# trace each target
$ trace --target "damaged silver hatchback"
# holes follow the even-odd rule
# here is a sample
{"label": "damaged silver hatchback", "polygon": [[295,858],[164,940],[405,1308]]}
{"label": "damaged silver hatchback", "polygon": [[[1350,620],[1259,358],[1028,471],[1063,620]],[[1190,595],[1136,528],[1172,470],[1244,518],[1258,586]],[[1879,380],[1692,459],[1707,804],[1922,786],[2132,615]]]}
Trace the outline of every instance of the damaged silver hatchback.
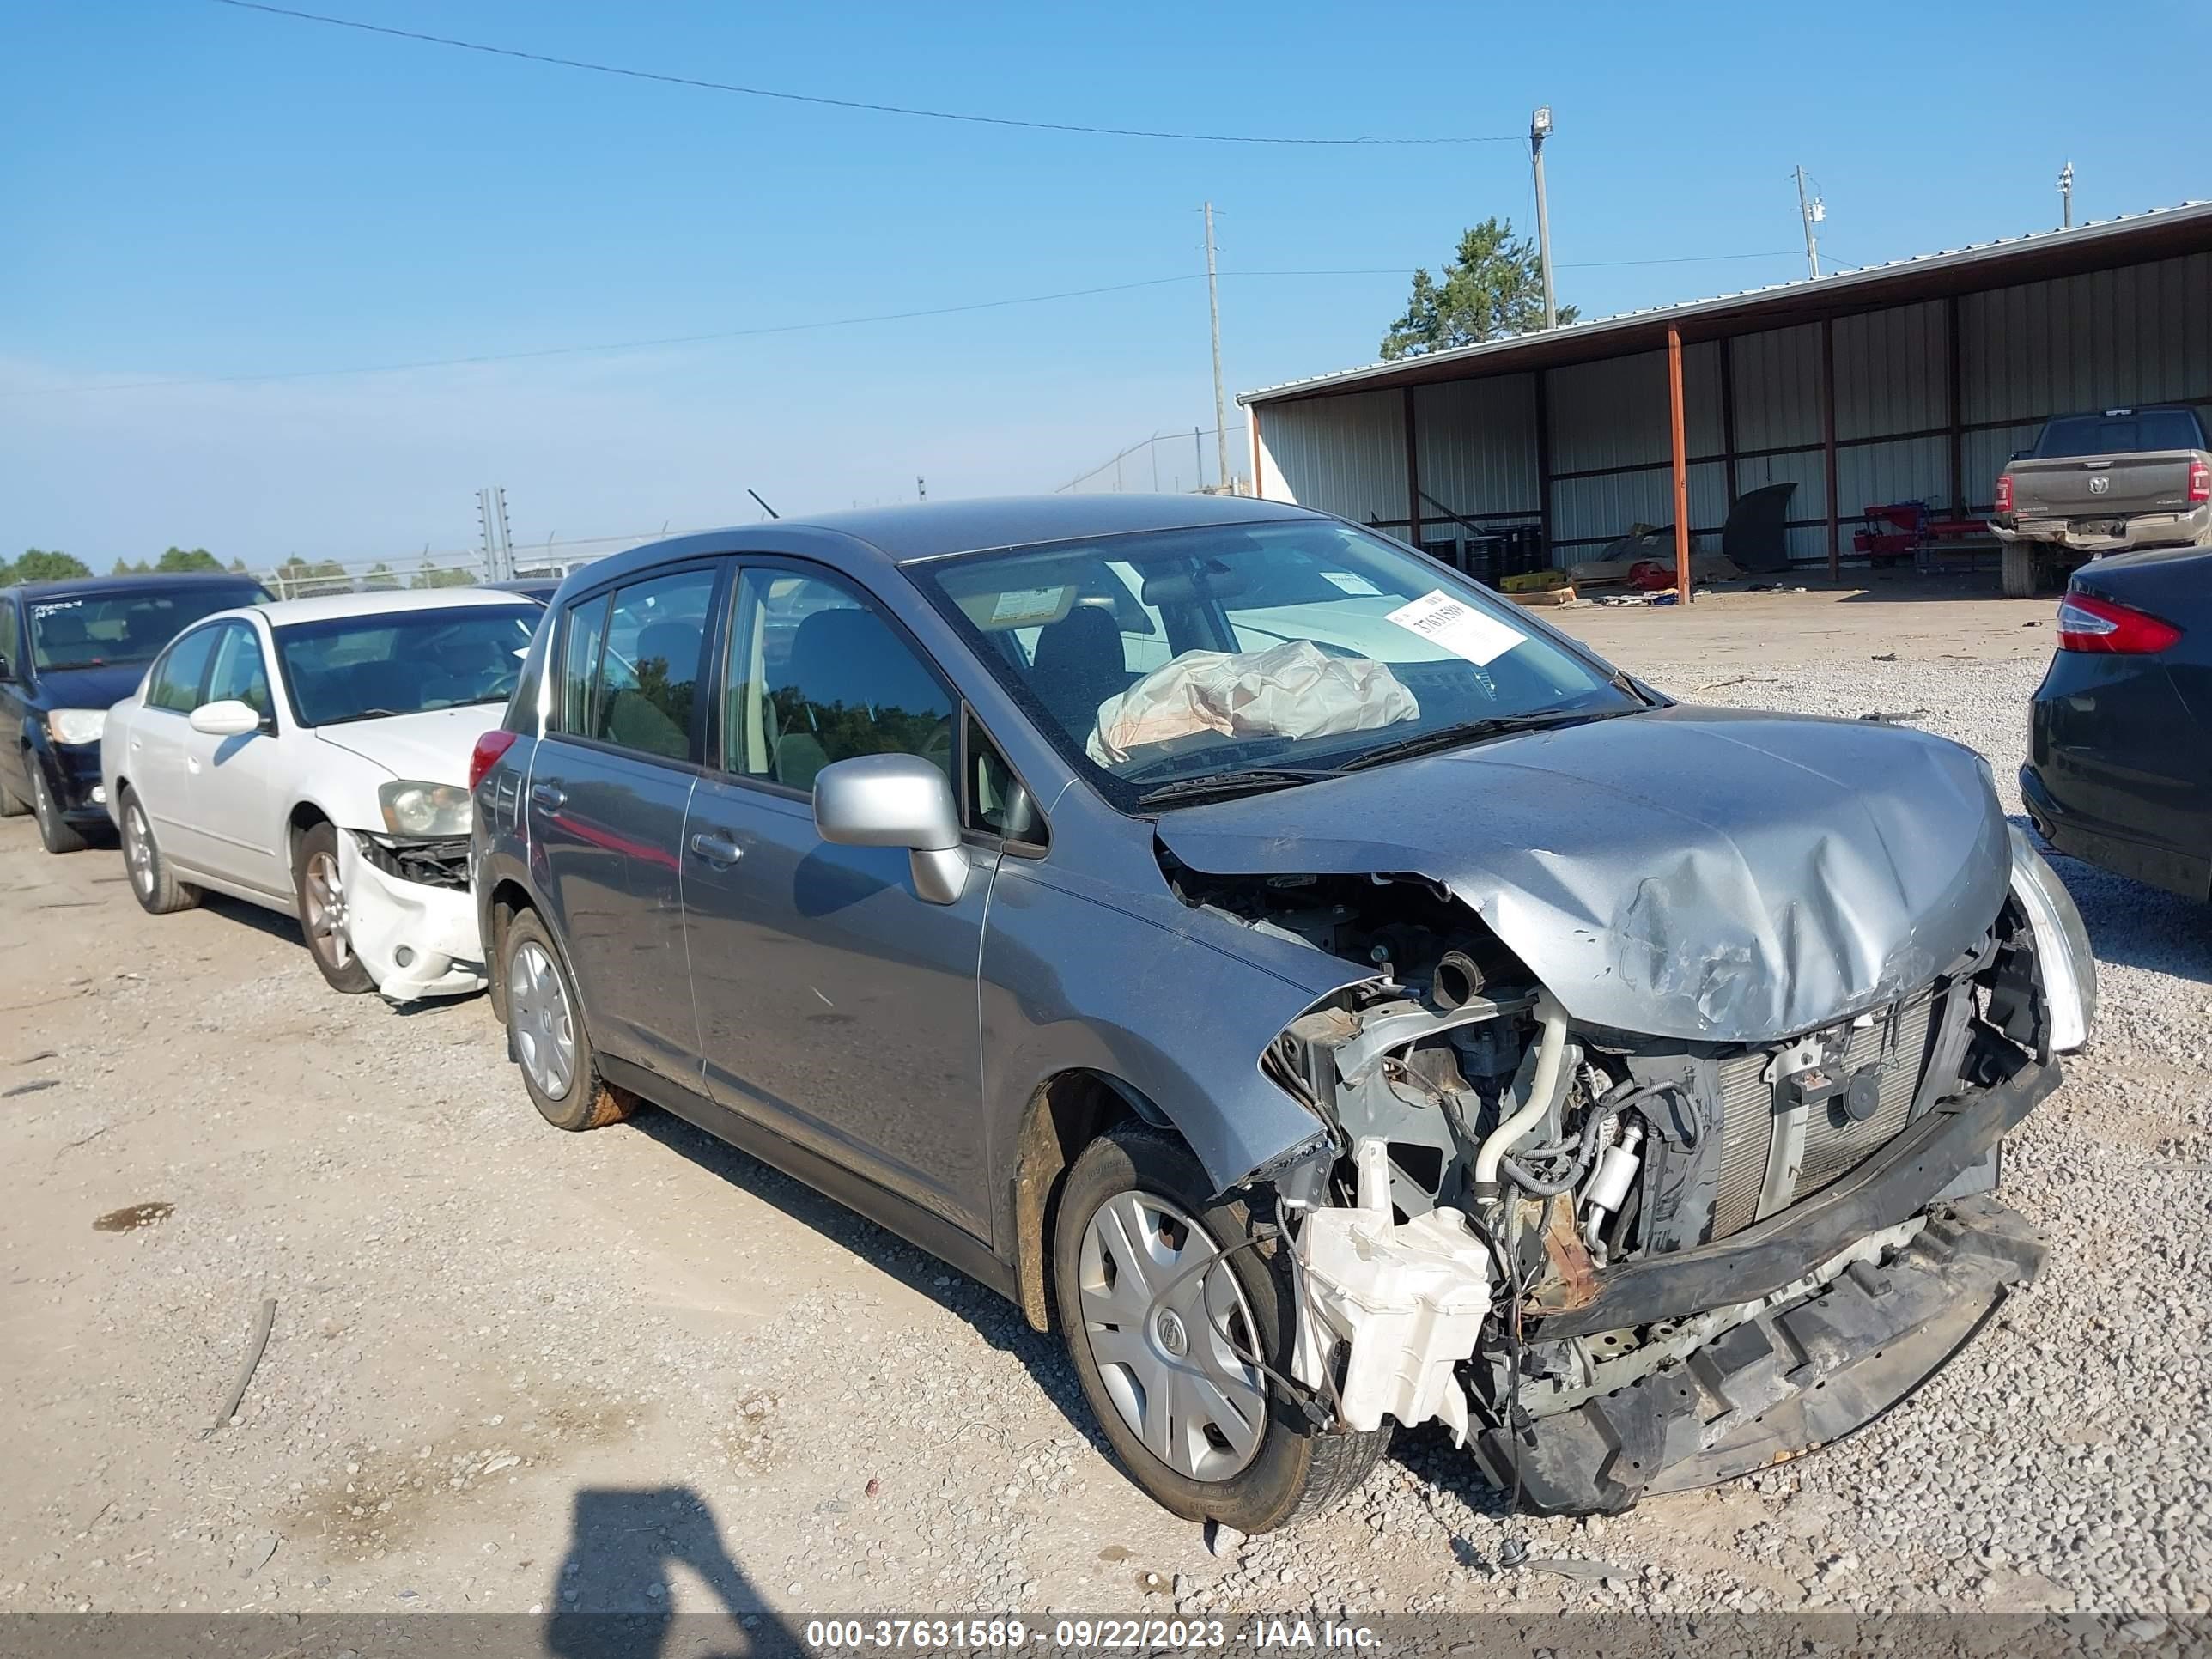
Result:
{"label": "damaged silver hatchback", "polygon": [[479,747],[474,875],[511,1051],[547,1118],[580,1129],[650,1100],[759,1152],[1009,1295],[1039,1329],[1060,1329],[1084,1391],[1131,1476],[1175,1513],[1266,1530],[1349,1492],[1398,1426],[1440,1422],[1492,1481],[1547,1511],[1603,1510],[1755,1469],[1856,1431],[1932,1374],[2041,1262],[2043,1243],[1996,1195],[2002,1138],[2049,1092],[2094,1017],[2094,964],[2071,900],[2000,809],[1987,768],[1970,750],[1906,728],[1680,705],[1455,574],[1355,526],[1273,503],[1120,497],[951,505],[766,525],[641,548],[571,576],[547,613],[505,729]]}

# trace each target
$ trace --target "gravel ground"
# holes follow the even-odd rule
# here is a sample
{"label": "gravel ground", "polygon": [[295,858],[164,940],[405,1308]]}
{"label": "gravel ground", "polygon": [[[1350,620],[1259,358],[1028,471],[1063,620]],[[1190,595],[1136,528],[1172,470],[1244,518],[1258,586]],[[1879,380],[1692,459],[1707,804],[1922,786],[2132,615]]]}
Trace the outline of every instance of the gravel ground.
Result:
{"label": "gravel ground", "polygon": [[[1539,1566],[1501,1572],[1502,1508],[1439,1433],[1413,1431],[1341,1511],[1267,1540],[1209,1539],[1150,1505],[1108,1462],[1060,1352],[994,1296],[787,1179],[658,1114],[590,1136],[560,1135],[532,1113],[480,999],[405,1014],[326,991],[288,923],[228,903],[158,920],[137,911],[112,852],[46,859],[21,820],[0,827],[1,1391],[15,1404],[0,1493],[0,1610],[565,1611],[1342,1610],[1364,1614],[1491,1608],[2207,1611],[2212,1387],[2212,1144],[2201,1082],[2212,1054],[2212,926],[2204,910],[2062,860],[2102,961],[2103,1023],[2063,1088],[2010,1143],[2005,1195],[2051,1236],[2047,1272],[1920,1395],[1852,1441],[1749,1480],[1653,1502],[1613,1521],[1520,1521]],[[1705,700],[1835,714],[1899,710],[1989,755],[2011,811],[2026,710],[2049,641],[2017,631],[2048,608],[1874,606],[1849,617],[1821,595],[1700,605],[1693,660],[1654,612],[1564,611],[1569,624],[1655,682]],[[210,1429],[264,1297],[277,1301],[274,1334],[234,1422]],[[1776,662],[1795,619],[1816,644]]]}

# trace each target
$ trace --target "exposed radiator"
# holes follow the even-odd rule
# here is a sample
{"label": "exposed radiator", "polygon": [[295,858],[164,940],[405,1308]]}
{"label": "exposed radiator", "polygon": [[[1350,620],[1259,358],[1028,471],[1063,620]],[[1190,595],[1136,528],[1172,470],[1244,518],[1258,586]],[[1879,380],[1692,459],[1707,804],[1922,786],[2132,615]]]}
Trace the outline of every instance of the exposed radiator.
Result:
{"label": "exposed radiator", "polygon": [[[1884,1062],[1875,1111],[1863,1121],[1851,1120],[1838,1099],[1806,1109],[1800,1173],[1787,1191],[1767,1191],[1775,1136],[1785,1125],[1774,1109],[1773,1086],[1763,1076],[1771,1057],[1767,1052],[1748,1054],[1723,1062],[1719,1073],[1722,1113],[1719,1176],[1710,1237],[1717,1239],[1738,1231],[1759,1218],[1832,1183],[1904,1129],[1926,1062],[1932,995],[1926,993],[1877,1015],[1871,1024],[1831,1036],[1826,1067],[1845,1077],[1879,1060]],[[1847,1036],[1840,1057],[1832,1044]]]}

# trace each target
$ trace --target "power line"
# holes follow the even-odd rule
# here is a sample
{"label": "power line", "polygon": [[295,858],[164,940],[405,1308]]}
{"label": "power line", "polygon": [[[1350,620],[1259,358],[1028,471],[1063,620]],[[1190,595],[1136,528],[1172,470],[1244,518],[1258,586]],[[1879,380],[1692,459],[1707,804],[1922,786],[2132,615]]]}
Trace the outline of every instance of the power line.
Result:
{"label": "power line", "polygon": [[485,365],[560,356],[641,350],[921,319],[1050,302],[1198,281],[1201,273],[1187,274],[1053,293],[886,313],[623,342],[563,346],[393,363],[278,372],[165,379],[91,386],[54,386],[0,390],[0,396],[111,392],[283,381]]}
{"label": "power line", "polygon": [[1447,145],[1519,142],[1516,137],[1492,135],[1435,137],[1319,137],[1194,132],[1060,123],[902,106],[744,85],[595,62],[392,27],[265,3],[261,0],[214,0],[234,9],[487,55],[684,88],[846,110],[960,123],[1083,135],[1210,143],[1333,147]]}
{"label": "power line", "polygon": [[[624,353],[883,324],[1050,303],[1198,282],[1204,273],[1194,272],[1069,290],[889,313],[618,342],[586,343],[367,365],[144,380],[103,384],[0,387],[0,398],[272,383],[485,366],[559,357]],[[1313,278],[1407,275],[1407,267],[1224,270],[1218,275],[1227,279]],[[1562,270],[1785,257],[1783,253],[1725,254],[1562,265]]]}

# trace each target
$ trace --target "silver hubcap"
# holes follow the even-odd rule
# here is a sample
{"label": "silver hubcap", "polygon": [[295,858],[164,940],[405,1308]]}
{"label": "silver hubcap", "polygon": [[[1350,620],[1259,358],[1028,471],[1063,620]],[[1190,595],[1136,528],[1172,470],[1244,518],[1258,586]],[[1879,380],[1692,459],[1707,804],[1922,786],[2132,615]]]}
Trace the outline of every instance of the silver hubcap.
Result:
{"label": "silver hubcap", "polygon": [[312,948],[334,968],[343,969],[353,959],[347,927],[348,917],[339,868],[334,855],[319,851],[308,860],[305,878],[306,915],[303,920]]}
{"label": "silver hubcap", "polygon": [[509,1022],[521,1062],[531,1080],[547,1098],[559,1100],[568,1093],[574,1077],[575,1046],[574,1025],[563,983],[548,953],[536,941],[526,941],[514,954],[508,976]]}
{"label": "silver hubcap", "polygon": [[143,895],[151,896],[154,884],[154,854],[149,833],[142,812],[134,804],[125,813],[125,850],[128,869],[135,887]]}
{"label": "silver hubcap", "polygon": [[1110,1199],[1093,1214],[1083,1234],[1077,1275],[1085,1336],[1108,1393],[1124,1421],[1152,1455],[1186,1478],[1215,1482],[1235,1475],[1255,1456],[1264,1431],[1267,1406],[1262,1376],[1242,1353],[1257,1353],[1255,1329],[1242,1289],[1224,1262],[1199,1267],[1218,1247],[1193,1218],[1154,1194],[1129,1191]]}

